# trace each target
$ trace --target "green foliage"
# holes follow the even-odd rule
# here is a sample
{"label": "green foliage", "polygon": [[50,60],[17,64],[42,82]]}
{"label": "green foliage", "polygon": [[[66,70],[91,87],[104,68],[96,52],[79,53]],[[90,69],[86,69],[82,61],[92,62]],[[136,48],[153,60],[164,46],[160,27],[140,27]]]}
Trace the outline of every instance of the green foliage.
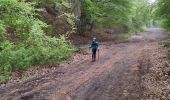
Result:
{"label": "green foliage", "polygon": [[3,81],[7,80],[8,78],[9,77],[5,76],[0,75],[0,80]]}
{"label": "green foliage", "polygon": [[[168,40],[164,40],[166,41],[160,41],[162,42],[158,43],[164,47],[168,48],[169,49],[170,48],[170,41]],[[170,49],[169,51],[168,49],[167,55],[166,53],[168,59],[170,60]]]}
{"label": "green foliage", "polygon": [[113,0],[106,0],[104,1],[100,1],[102,2],[97,1],[97,2],[99,6],[103,11],[104,12],[103,21],[103,26],[107,28],[110,27],[112,28],[117,27],[121,27],[125,25],[126,25],[126,24],[128,21],[130,17],[129,15],[131,14],[132,2],[132,0],[118,0],[120,1],[116,0],[117,1]]}
{"label": "green foliage", "polygon": [[165,47],[170,47],[170,41],[166,40],[165,41],[161,41],[159,44]]}
{"label": "green foliage", "polygon": [[[12,70],[19,69],[24,69],[31,66],[44,64],[53,63],[65,60],[71,56],[74,50],[70,43],[66,41],[67,36],[53,37],[47,36],[43,29],[47,28],[48,26],[47,24],[37,18],[37,12],[42,11],[42,10],[36,8],[34,3],[26,2],[23,0],[0,0],[0,15],[1,13],[0,20],[0,72],[0,80],[6,79],[5,77],[9,75]],[[70,18],[69,22],[73,25],[72,29],[74,25],[71,20],[72,16],[66,15]],[[11,34],[15,35],[15,37],[10,37]],[[63,4],[67,7],[69,5]],[[12,41],[14,39],[17,41]]]}
{"label": "green foliage", "polygon": [[170,52],[167,52],[167,57],[170,61]]}
{"label": "green foliage", "polygon": [[60,14],[59,18],[63,17],[67,17],[66,18],[67,23],[70,25],[71,30],[68,30],[67,33],[69,34],[70,33],[74,33],[77,28],[74,27],[76,27],[75,20],[77,20],[74,14],[72,13],[65,13],[61,15]]}
{"label": "green foliage", "polygon": [[95,3],[93,2],[95,1],[87,0],[82,0],[81,3],[81,10],[83,15],[81,16],[86,16],[89,21],[95,21],[99,22],[100,18],[103,14],[102,8],[101,10],[98,5]]}
{"label": "green foliage", "polygon": [[[42,35],[37,34],[36,36],[35,34],[31,36],[29,47],[25,47],[21,45],[14,45],[8,42],[5,43],[3,49],[0,53],[0,57],[1,61],[0,60],[1,67],[1,71],[5,73],[11,71],[12,69],[19,68],[23,69],[27,67],[29,67],[33,65],[45,64],[52,63],[56,61],[60,61],[65,60],[69,57],[71,56],[73,49],[72,48],[68,42],[67,43],[65,39],[62,35],[60,38],[52,38]],[[36,38],[36,39],[33,38],[37,37]]]}
{"label": "green foliage", "polygon": [[[33,2],[37,5],[45,5],[47,6],[45,10],[50,9],[54,11],[52,11],[54,15],[51,15],[56,17],[57,18],[53,19],[53,22],[48,23],[52,26],[48,28],[48,31],[56,30],[56,27],[54,27],[53,28],[54,24],[62,23],[60,24],[62,25],[57,27],[58,28],[59,28],[57,33],[51,33],[53,32],[49,33],[54,35],[52,36],[56,36],[57,34],[61,34],[68,33],[66,34],[73,33],[74,33],[76,29],[75,26],[76,28],[75,22],[77,19],[74,14],[73,12],[72,5],[72,4],[67,1],[69,0],[34,0],[30,1]],[[65,27],[67,27],[67,30],[65,30]],[[49,19],[45,19],[43,20],[47,20]],[[68,28],[69,26],[69,30]]]}
{"label": "green foliage", "polygon": [[168,0],[158,0],[157,6],[155,14],[158,20],[159,18],[160,21],[162,26],[169,31],[170,31],[170,12],[169,14],[170,8],[170,1]]}
{"label": "green foliage", "polygon": [[131,17],[127,25],[128,27],[131,31],[132,32],[144,31],[142,30],[146,27],[150,27],[152,24],[152,15],[153,13],[152,4],[150,4],[148,0],[136,0],[134,1],[133,2],[134,5],[133,6],[131,15],[130,15]]}
{"label": "green foliage", "polygon": [[84,34],[86,30],[86,26],[89,24],[92,24],[94,22],[101,22],[101,17],[98,16],[102,16],[102,12],[100,8],[91,0],[80,0],[80,4],[81,14],[78,26],[78,31],[80,34]]}
{"label": "green foliage", "polygon": [[146,0],[140,1],[142,0],[81,0],[81,10],[80,25],[81,27],[80,27],[82,31],[85,31],[85,29],[81,28],[84,27],[84,28],[90,23],[92,26],[94,22],[96,26],[102,29],[105,28],[112,28],[110,29],[119,28],[126,28],[131,31],[135,32],[138,30],[142,30],[143,27],[151,25],[150,24],[150,22],[152,18],[152,11],[150,3]]}

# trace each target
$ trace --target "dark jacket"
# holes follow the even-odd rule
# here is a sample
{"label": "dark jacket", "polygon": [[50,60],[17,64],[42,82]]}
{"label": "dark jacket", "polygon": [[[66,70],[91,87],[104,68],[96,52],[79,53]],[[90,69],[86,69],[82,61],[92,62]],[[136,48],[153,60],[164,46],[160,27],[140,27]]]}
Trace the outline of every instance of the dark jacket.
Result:
{"label": "dark jacket", "polygon": [[99,45],[99,43],[95,41],[94,40],[89,48],[96,49],[98,49]]}

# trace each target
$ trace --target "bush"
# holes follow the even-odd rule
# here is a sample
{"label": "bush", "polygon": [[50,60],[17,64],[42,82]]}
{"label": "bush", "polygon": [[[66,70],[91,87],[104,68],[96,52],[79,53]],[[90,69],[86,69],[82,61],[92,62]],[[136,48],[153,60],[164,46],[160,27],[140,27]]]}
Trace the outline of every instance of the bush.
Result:
{"label": "bush", "polygon": [[24,69],[33,65],[40,65],[44,64],[53,63],[57,61],[60,61],[65,60],[71,56],[73,49],[70,43],[66,41],[65,36],[60,36],[60,38],[51,38],[50,36],[46,36],[43,32],[41,28],[42,25],[43,27],[43,23],[41,26],[40,22],[38,25],[38,22],[35,22],[28,36],[29,36],[28,40],[26,45],[22,43],[15,45],[17,44],[12,43],[9,41],[5,41],[1,46],[2,50],[0,53],[0,58],[1,74],[7,75],[14,69]]}
{"label": "bush", "polygon": [[161,40],[160,45],[163,45],[165,47],[170,47],[170,41],[166,40],[168,41],[162,41]]}
{"label": "bush", "polygon": [[[39,36],[39,41],[34,41],[34,44],[31,45],[27,47],[28,46],[20,45],[15,45],[9,42],[4,43],[2,48],[4,49],[0,52],[0,72],[1,72],[0,74],[7,75],[13,70],[16,69],[24,69],[28,67],[30,67],[34,65],[40,65],[52,63],[57,63],[57,62],[65,60],[71,56],[74,49],[73,48],[70,43],[66,41],[64,36],[62,36],[59,38],[51,38],[46,36],[45,38]],[[47,41],[43,41],[43,39],[45,40]],[[39,42],[40,41],[42,42]]]}
{"label": "bush", "polygon": [[[161,41],[159,44],[165,47],[170,48],[170,41],[168,40],[164,41]],[[170,60],[170,51],[168,50],[167,54],[166,54],[168,59]]]}
{"label": "bush", "polygon": [[169,13],[170,9],[170,5],[169,0],[158,0],[157,7],[156,12],[155,10],[155,15],[158,20],[160,20],[161,24],[166,30],[170,31],[170,14]]}
{"label": "bush", "polygon": [[168,50],[167,55],[167,57],[170,61],[170,52]]}
{"label": "bush", "polygon": [[[74,50],[71,44],[67,41],[66,40],[67,36],[54,37],[47,36],[43,29],[48,28],[48,25],[42,21],[37,18],[36,18],[38,10],[39,11],[43,11],[40,9],[36,9],[32,3],[23,1],[21,0],[0,0],[0,15],[1,13],[0,20],[0,80],[5,80],[9,76],[11,71],[17,69],[24,69],[30,67],[34,65],[40,65],[52,63],[56,63],[65,60],[71,56]],[[13,41],[9,38],[10,34],[14,34],[17,41]],[[9,32],[8,32],[10,28],[11,28],[15,29]]]}

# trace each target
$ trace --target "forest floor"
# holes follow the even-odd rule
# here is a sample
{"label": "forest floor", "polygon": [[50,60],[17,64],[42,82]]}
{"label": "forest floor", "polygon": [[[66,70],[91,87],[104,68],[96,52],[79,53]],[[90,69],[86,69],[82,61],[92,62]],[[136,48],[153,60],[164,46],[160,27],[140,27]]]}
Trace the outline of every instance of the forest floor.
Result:
{"label": "forest floor", "polygon": [[106,42],[101,44],[100,51],[100,58],[95,62],[91,62],[91,54],[89,50],[85,50],[80,54],[76,54],[70,62],[65,64],[57,65],[52,65],[51,69],[45,68],[45,73],[40,73],[30,78],[26,78],[16,82],[12,81],[6,84],[0,85],[0,100],[170,100],[170,76],[168,76],[168,69],[170,72],[170,67],[168,62],[167,62],[165,53],[167,48],[164,48],[159,45],[159,41],[167,37],[163,30],[156,28],[150,28],[143,32],[131,37],[128,41],[121,43]]}

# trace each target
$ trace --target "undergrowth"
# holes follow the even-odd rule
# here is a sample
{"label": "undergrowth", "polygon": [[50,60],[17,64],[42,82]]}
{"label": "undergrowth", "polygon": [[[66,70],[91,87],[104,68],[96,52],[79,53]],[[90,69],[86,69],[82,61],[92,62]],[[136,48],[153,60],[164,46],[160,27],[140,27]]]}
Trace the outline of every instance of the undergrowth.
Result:
{"label": "undergrowth", "polygon": [[[168,47],[166,48],[170,49],[170,41],[168,40],[164,40],[166,41],[161,41],[160,44],[161,45],[164,47]],[[168,50],[167,54],[166,54],[168,59],[170,60],[170,51]]]}
{"label": "undergrowth", "polygon": [[42,65],[46,64],[57,63],[67,59],[73,54],[74,49],[70,42],[65,40],[67,39],[68,34],[63,35],[58,37],[53,37],[46,35],[45,30],[49,27],[46,23],[37,18],[38,12],[44,11],[41,9],[37,9],[35,4],[33,3],[27,2],[24,0],[0,0],[0,52],[0,81],[3,81],[8,79],[12,71],[16,69],[25,69],[35,65]]}

